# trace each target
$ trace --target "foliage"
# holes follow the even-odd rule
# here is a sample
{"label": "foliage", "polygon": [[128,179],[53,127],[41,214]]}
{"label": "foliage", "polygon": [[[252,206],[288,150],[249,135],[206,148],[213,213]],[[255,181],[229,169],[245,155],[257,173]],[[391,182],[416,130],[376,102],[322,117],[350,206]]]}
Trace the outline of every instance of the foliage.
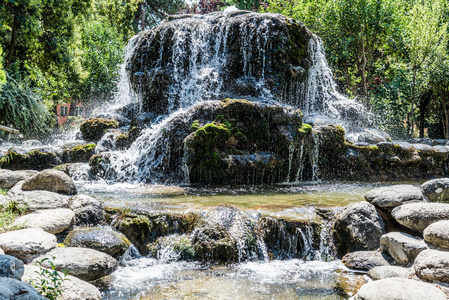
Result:
{"label": "foliage", "polygon": [[[13,226],[12,225],[15,220],[16,219],[25,212],[25,209],[19,207],[16,202],[12,201],[8,201],[0,206],[0,233],[13,230],[17,230],[22,228],[27,224],[20,224]],[[0,195],[5,195],[6,191],[0,189]]]}
{"label": "foliage", "polygon": [[1,45],[0,43],[0,91],[2,86],[6,81],[6,74],[4,70],[3,69],[3,62],[2,57],[3,51]]}
{"label": "foliage", "polygon": [[[64,281],[69,280],[67,277],[68,272],[64,269],[62,273],[57,271],[56,267],[51,259],[47,258],[43,258],[42,260],[36,262],[39,267],[39,271],[35,271],[39,276],[36,280],[32,280],[31,285],[43,296],[50,300],[57,299],[62,293],[62,289],[61,287]],[[44,268],[43,266],[46,261],[49,264],[51,269]],[[53,261],[55,258],[53,256]]]}

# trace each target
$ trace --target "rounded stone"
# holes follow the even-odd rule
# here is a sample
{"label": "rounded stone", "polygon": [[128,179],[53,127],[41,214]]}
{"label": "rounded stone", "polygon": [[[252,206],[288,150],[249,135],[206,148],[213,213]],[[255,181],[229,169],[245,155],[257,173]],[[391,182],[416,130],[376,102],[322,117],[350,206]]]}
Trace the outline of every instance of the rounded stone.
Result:
{"label": "rounded stone", "polygon": [[0,169],[0,189],[9,189],[14,186],[17,182],[28,179],[30,177],[31,177],[39,172],[37,171],[31,170],[27,170],[13,171],[4,169]]}
{"label": "rounded stone", "polygon": [[4,277],[0,277],[0,299],[12,299],[23,300],[47,300],[37,292],[30,284],[11,278]]}
{"label": "rounded stone", "polygon": [[[43,256],[36,258],[33,262],[41,262],[45,258],[51,259],[58,272],[66,269],[74,276],[80,279],[89,281],[97,279],[110,274],[117,269],[118,265],[117,260],[107,254],[93,249],[73,247],[57,247]],[[42,266],[49,268],[50,266],[48,261],[43,261]]]}
{"label": "rounded stone", "polygon": [[76,220],[76,225],[95,225],[99,223],[103,220],[104,216],[104,204],[100,201],[94,198],[87,195],[75,195],[69,199],[68,204],[69,208],[74,211]]}
{"label": "rounded stone", "polygon": [[342,259],[342,262],[349,268],[360,270],[369,270],[375,267],[382,266],[390,266],[391,258],[384,253],[377,251],[357,251],[346,254]]}
{"label": "rounded stone", "polygon": [[69,195],[77,194],[77,190],[75,185],[70,177],[66,174],[64,172],[52,169],[46,169],[27,179],[25,181],[22,186],[22,190],[27,191],[38,190],[42,190]]}
{"label": "rounded stone", "polygon": [[8,255],[0,255],[0,277],[7,277],[15,279],[20,280],[23,275],[24,271],[24,265],[22,261],[12,256]]}
{"label": "rounded stone", "polygon": [[388,278],[370,282],[361,287],[354,299],[357,300],[414,300],[412,299],[421,300],[441,300],[446,299],[446,295],[438,288],[430,284],[410,279],[400,278]]}
{"label": "rounded stone", "polygon": [[124,254],[131,244],[127,238],[122,234],[113,230],[109,227],[81,227],[73,230],[68,234],[64,241],[64,245],[71,247],[80,247],[94,249],[110,255],[117,259],[121,257]]}
{"label": "rounded stone", "polygon": [[420,188],[421,188],[423,194],[429,201],[434,202],[449,202],[449,178],[438,178],[440,179],[436,179],[428,181],[422,184]]}
{"label": "rounded stone", "polygon": [[425,241],[432,246],[440,249],[449,250],[449,220],[445,220],[443,221],[439,221],[434,223],[430,225],[424,230],[423,235]]}
{"label": "rounded stone", "polygon": [[420,278],[427,281],[436,282],[440,282],[449,283],[449,252],[434,250],[430,249],[421,252],[416,258],[414,266],[416,275]]}
{"label": "rounded stone", "polygon": [[398,264],[404,265],[408,265],[409,263],[413,263],[414,260],[419,253],[427,248],[425,242],[408,234],[400,232],[391,232],[382,236],[380,240],[381,248],[380,246],[380,251],[388,253]]}
{"label": "rounded stone", "polygon": [[410,278],[408,277],[415,273],[412,269],[398,266],[380,266],[372,268],[368,271],[368,275],[374,280],[379,280],[387,278]]}
{"label": "rounded stone", "polygon": [[36,255],[43,254],[56,247],[57,243],[57,237],[40,229],[30,228],[7,232],[0,235],[0,246],[6,254],[16,257],[27,263]]}
{"label": "rounded stone", "polygon": [[13,226],[23,224],[25,228],[40,228],[45,231],[50,233],[55,234],[62,232],[70,228],[74,224],[75,218],[75,213],[69,209],[62,208],[60,209],[56,209],[40,210],[30,214],[26,215],[20,217],[14,221]]}
{"label": "rounded stone", "polygon": [[380,208],[391,209],[395,207],[399,206],[405,203],[419,202],[423,202],[424,200],[421,190],[417,187],[410,185],[394,185],[390,186],[378,188],[368,191],[364,196],[367,201],[375,206]]}
{"label": "rounded stone", "polygon": [[392,214],[393,218],[400,224],[410,229],[418,232],[422,232],[431,224],[441,220],[449,220],[449,204],[441,203],[411,203],[402,205],[393,209]]}

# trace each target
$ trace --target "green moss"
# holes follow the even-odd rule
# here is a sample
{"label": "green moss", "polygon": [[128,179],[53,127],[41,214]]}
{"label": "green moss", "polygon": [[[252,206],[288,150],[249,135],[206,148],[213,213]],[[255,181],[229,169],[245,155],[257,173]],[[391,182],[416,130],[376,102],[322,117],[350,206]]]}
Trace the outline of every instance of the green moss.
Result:
{"label": "green moss", "polygon": [[23,154],[17,152],[12,149],[10,149],[5,156],[0,159],[0,167],[13,170],[22,170],[27,169],[42,170],[47,168],[51,168],[57,165],[58,160],[56,154],[52,152],[45,152],[39,149],[36,149]]}
{"label": "green moss", "polygon": [[95,154],[95,150],[96,144],[94,143],[89,143],[91,144],[79,145],[74,147],[70,149],[65,149],[63,152],[63,156],[66,161],[71,162],[88,162],[93,155]]}
{"label": "green moss", "polygon": [[194,120],[191,125],[190,128],[191,131],[195,131],[199,129],[200,128],[200,124],[201,125],[199,120]]}
{"label": "green moss", "polygon": [[96,118],[92,118],[83,122],[80,126],[80,130],[82,134],[84,140],[89,141],[97,141],[101,139],[101,138],[108,129],[114,128],[118,128],[118,122],[113,119]]}
{"label": "green moss", "polygon": [[311,133],[312,131],[312,126],[308,124],[303,124],[301,128],[298,129],[299,135],[302,138],[306,135]]}

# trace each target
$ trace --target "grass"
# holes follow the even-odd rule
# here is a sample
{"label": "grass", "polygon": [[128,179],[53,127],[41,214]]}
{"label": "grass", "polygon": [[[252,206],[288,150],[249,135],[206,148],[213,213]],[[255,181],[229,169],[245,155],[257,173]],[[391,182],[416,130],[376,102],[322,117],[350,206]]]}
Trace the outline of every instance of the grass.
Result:
{"label": "grass", "polygon": [[0,189],[0,195],[1,195],[5,196],[7,193],[7,191],[2,189]]}
{"label": "grass", "polygon": [[13,201],[9,201],[5,203],[7,204],[0,205],[0,233],[3,233],[8,231],[17,230],[22,228],[27,224],[23,223],[23,224],[12,225],[15,220],[16,219],[25,212],[25,209],[23,209],[19,208],[17,204]]}

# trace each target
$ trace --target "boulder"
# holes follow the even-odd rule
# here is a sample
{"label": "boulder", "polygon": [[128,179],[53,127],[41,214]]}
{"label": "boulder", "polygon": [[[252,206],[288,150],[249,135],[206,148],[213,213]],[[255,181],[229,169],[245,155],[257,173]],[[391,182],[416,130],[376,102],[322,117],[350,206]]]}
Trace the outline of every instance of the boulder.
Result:
{"label": "boulder", "polygon": [[449,204],[441,203],[411,203],[402,205],[393,209],[392,214],[393,218],[400,224],[410,229],[418,232],[422,232],[431,224],[441,220],[449,220]]}
{"label": "boulder", "polygon": [[428,300],[441,300],[446,299],[446,294],[436,287],[430,284],[410,279],[400,278],[388,278],[370,282],[364,285],[359,291],[354,298],[354,300]]}
{"label": "boulder", "polygon": [[446,250],[449,250],[449,219],[444,221],[440,221],[433,223],[426,228],[423,233],[424,240],[433,247]]}
{"label": "boulder", "polygon": [[374,280],[379,280],[387,278],[410,278],[408,277],[414,274],[414,272],[412,269],[398,266],[380,266],[372,268],[368,271],[368,275]]}
{"label": "boulder", "polygon": [[64,172],[65,173],[73,180],[88,181],[89,179],[89,165],[86,163],[67,163],[65,164],[59,165],[54,167],[53,169]]}
{"label": "boulder", "polygon": [[390,262],[393,260],[386,254],[379,251],[357,251],[346,254],[342,259],[342,262],[349,268],[360,270],[369,270],[375,267],[382,266],[390,266]]}
{"label": "boulder", "polygon": [[101,138],[105,133],[108,129],[118,128],[118,123],[115,119],[93,118],[84,121],[80,126],[80,130],[85,141],[91,141],[96,142],[101,139]]}
{"label": "boulder", "polygon": [[66,208],[68,205],[69,196],[47,191],[36,190],[36,191],[22,191],[22,185],[25,181],[19,181],[13,188],[8,191],[7,196],[15,202],[20,208],[25,210],[31,212],[39,210],[49,209]]}
{"label": "boulder", "polygon": [[56,236],[39,229],[33,228],[7,232],[0,235],[0,246],[6,254],[16,257],[27,263],[35,256],[43,254],[56,247],[57,243]]}
{"label": "boulder", "polygon": [[4,169],[0,169],[0,189],[9,189],[14,186],[17,182],[28,179],[30,177],[31,177],[37,173],[39,172],[37,171],[29,170],[13,171]]}
{"label": "boulder", "polygon": [[47,300],[42,296],[29,284],[12,278],[0,277],[0,299],[4,299],[31,300]]}
{"label": "boulder", "polygon": [[89,161],[90,157],[94,155],[95,153],[96,144],[94,143],[89,143],[91,144],[77,145],[71,148],[67,148],[63,150],[63,161],[67,163],[86,163]]}
{"label": "boulder", "polygon": [[428,181],[422,184],[420,188],[425,198],[432,202],[443,202],[448,203],[449,201],[449,178],[438,178],[440,179],[436,179]]}
{"label": "boulder", "polygon": [[18,218],[13,222],[12,226],[24,224],[24,228],[39,228],[45,231],[50,233],[55,234],[62,232],[70,228],[74,224],[75,218],[75,213],[69,209],[62,208],[60,209],[56,209],[40,210],[30,214],[22,216]]}
{"label": "boulder", "polygon": [[[35,259],[34,262],[41,262],[45,258],[51,259],[56,268],[57,271],[61,271],[65,269],[70,272],[70,274],[80,279],[89,281],[97,279],[110,274],[117,269],[118,265],[117,260],[107,254],[92,249],[73,247],[59,247],[52,250],[46,254]],[[50,266],[48,261],[43,261],[42,266],[49,268]]]}
{"label": "boulder", "polygon": [[22,190],[27,191],[38,190],[42,190],[69,195],[77,194],[77,190],[75,185],[70,177],[66,174],[64,172],[52,169],[48,169],[42,171],[31,177],[26,180],[25,181],[22,186]]}
{"label": "boulder", "polygon": [[99,223],[103,220],[104,216],[104,204],[100,201],[94,198],[87,195],[75,195],[70,198],[68,202],[68,207],[75,213],[76,225],[95,225]]}
{"label": "boulder", "polygon": [[436,282],[440,282],[449,283],[449,252],[434,250],[430,249],[421,252],[416,258],[414,266],[416,275],[420,278],[426,281]]}
{"label": "boulder", "polygon": [[[56,299],[61,300],[77,300],[81,299],[86,300],[100,300],[102,299],[100,291],[96,287],[91,284],[87,282],[70,275],[64,276],[63,272],[58,272],[62,277],[68,279],[63,281],[61,287],[60,285],[61,295]],[[35,282],[39,280],[39,276],[37,272],[41,271],[40,267],[31,264],[25,265],[25,271],[21,281],[28,282],[32,281]]]}
{"label": "boulder", "polygon": [[12,256],[6,255],[0,255],[0,277],[7,277],[15,279],[20,280],[23,275],[24,271],[24,265],[22,261]]}
{"label": "boulder", "polygon": [[361,250],[373,250],[379,248],[379,240],[382,235],[386,233],[385,228],[385,223],[373,205],[366,202],[359,202],[348,206],[338,213],[334,225],[334,229],[339,240],[344,243],[345,247],[349,252]]}
{"label": "boulder", "polygon": [[117,259],[118,259],[124,254],[131,244],[127,238],[122,234],[113,230],[109,227],[80,227],[71,231],[64,240],[64,245],[71,247],[81,247],[94,249],[108,254]]}
{"label": "boulder", "polygon": [[46,169],[51,168],[59,164],[61,164],[61,160],[57,154],[52,147],[45,147],[28,151],[18,148],[14,147],[9,149],[5,156],[0,158],[0,168],[14,170],[27,170],[31,169],[36,170],[42,170]]}
{"label": "boulder", "polygon": [[395,260],[398,264],[405,265],[411,264],[419,253],[427,248],[425,242],[410,235],[405,233],[399,232],[391,232],[382,236],[380,240],[380,251],[387,253]]}
{"label": "boulder", "polygon": [[364,196],[367,201],[377,207],[385,209],[392,209],[405,203],[422,202],[424,201],[424,199],[420,188],[410,185],[394,185],[390,186],[378,188],[368,191]]}

